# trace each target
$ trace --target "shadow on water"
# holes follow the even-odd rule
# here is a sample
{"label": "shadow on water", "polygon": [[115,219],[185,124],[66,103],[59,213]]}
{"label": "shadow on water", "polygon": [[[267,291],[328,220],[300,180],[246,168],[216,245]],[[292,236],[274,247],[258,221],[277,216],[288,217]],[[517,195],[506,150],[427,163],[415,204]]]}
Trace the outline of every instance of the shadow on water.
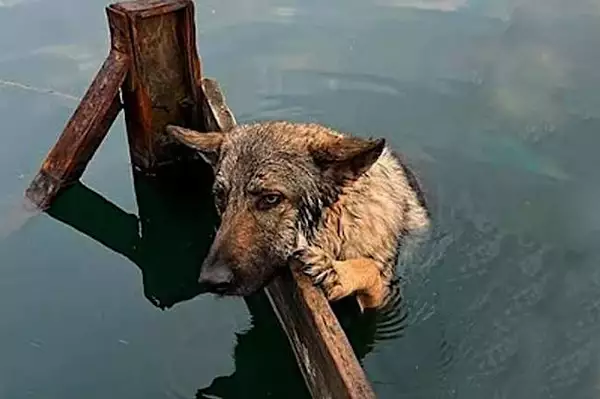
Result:
{"label": "shadow on water", "polygon": [[[134,172],[134,183],[139,215],[128,213],[81,183],[77,183],[62,193],[46,213],[127,258],[141,270],[144,296],[156,307],[165,310],[206,292],[197,281],[202,261],[208,251],[218,224],[218,220],[210,193],[212,179],[211,172],[203,162],[191,162],[163,169],[158,175],[150,177]],[[246,331],[237,334],[237,341],[234,351],[235,370],[231,375],[216,377],[209,386],[198,390],[195,398],[250,398],[273,397],[310,398],[285,335],[263,292],[244,299],[251,316],[251,327]],[[334,304],[334,309],[357,356],[361,361],[373,348],[376,342],[401,336],[406,322],[405,308],[400,299],[386,312],[359,314],[355,302],[348,300]]]}
{"label": "shadow on water", "polygon": [[[165,169],[156,177],[150,178],[134,172],[134,183],[139,216],[124,211],[100,195],[80,183],[75,184],[59,196],[47,213],[52,217],[74,228],[80,232],[127,258],[141,269],[145,297],[158,308],[165,309],[203,293],[203,289],[197,282],[201,262],[208,250],[218,222],[210,197],[210,176],[202,165],[193,164],[182,167]],[[199,184],[189,184],[196,179]]]}

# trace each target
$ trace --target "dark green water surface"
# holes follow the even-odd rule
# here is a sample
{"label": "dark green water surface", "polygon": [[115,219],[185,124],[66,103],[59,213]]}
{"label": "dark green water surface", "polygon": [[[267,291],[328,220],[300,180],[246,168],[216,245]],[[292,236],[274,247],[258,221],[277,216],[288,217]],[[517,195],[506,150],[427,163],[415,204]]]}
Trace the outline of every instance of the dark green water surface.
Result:
{"label": "dark green water surface", "polygon": [[[274,119],[318,122],[361,135],[383,136],[411,162],[426,189],[435,221],[430,239],[399,268],[405,278],[405,297],[394,318],[340,316],[379,398],[568,399],[597,398],[600,393],[600,111],[600,2],[593,0],[304,0],[197,0],[198,45],[207,75],[218,79],[239,122]],[[161,181],[132,175],[121,116],[78,185],[66,192],[48,214],[31,216],[18,208],[21,195],[108,52],[103,0],[0,0],[0,399],[189,398],[308,398],[285,337],[263,298],[221,299],[199,294],[195,281],[199,259],[210,244],[216,219],[206,195],[209,186],[194,174],[169,176]]]}

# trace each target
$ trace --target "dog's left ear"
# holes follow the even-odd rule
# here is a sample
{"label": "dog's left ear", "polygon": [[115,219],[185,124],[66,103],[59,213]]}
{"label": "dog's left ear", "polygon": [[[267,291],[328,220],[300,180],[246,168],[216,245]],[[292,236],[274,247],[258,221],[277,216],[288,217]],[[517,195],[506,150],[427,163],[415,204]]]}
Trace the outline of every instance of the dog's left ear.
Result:
{"label": "dog's left ear", "polygon": [[312,156],[316,164],[323,170],[324,174],[332,178],[338,183],[357,178],[369,169],[377,160],[385,148],[386,142],[383,138],[373,140],[350,137],[337,137],[312,148],[311,152]]}
{"label": "dog's left ear", "polygon": [[167,133],[185,145],[199,152],[203,159],[213,167],[213,170],[215,168],[220,155],[223,142],[225,137],[224,133],[218,132],[210,132],[204,133],[174,125],[167,125],[166,128]]}

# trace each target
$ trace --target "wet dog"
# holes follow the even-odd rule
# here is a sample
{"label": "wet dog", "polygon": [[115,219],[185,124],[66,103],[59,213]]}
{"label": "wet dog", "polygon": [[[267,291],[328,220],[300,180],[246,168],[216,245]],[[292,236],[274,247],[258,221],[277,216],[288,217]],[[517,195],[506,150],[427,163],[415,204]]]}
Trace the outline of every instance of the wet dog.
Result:
{"label": "wet dog", "polygon": [[227,133],[214,132],[202,133],[176,126],[167,126],[168,133],[200,154],[213,168],[215,177],[213,189],[215,204],[222,221],[200,274],[200,281],[209,286],[212,291],[222,295],[248,295],[263,287],[281,267],[286,267],[292,258],[301,261],[303,272],[322,288],[330,302],[355,294],[362,308],[379,308],[389,300],[399,248],[405,238],[411,234],[426,230],[430,222],[425,201],[415,175],[386,144],[385,139],[365,139],[339,133],[322,125],[274,121],[237,126]]}

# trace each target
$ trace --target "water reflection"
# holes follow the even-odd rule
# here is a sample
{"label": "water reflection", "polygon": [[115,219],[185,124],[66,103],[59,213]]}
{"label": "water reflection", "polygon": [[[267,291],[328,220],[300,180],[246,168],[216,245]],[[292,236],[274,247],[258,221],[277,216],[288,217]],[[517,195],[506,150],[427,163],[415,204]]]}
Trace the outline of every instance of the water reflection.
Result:
{"label": "water reflection", "polygon": [[197,163],[162,171],[158,178],[149,178],[134,171],[134,183],[139,212],[139,216],[127,213],[81,183],[76,184],[60,195],[47,213],[54,218],[65,223],[114,251],[126,257],[139,267],[142,274],[144,294],[149,301],[161,309],[168,308],[179,302],[190,299],[204,292],[197,282],[201,262],[208,251],[218,220],[210,199],[210,171]]}

